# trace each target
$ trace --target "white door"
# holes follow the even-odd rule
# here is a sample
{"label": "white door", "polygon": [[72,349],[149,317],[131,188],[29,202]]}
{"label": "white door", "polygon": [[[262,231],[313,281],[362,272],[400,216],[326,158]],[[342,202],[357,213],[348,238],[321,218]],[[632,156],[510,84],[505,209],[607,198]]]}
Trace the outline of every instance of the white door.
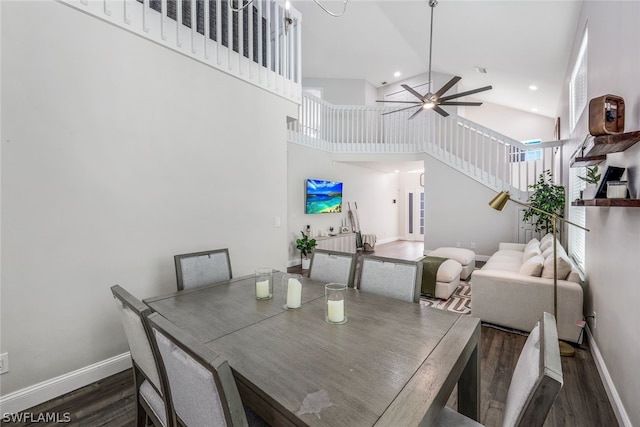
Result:
{"label": "white door", "polygon": [[409,190],[407,194],[406,219],[406,240],[424,241],[425,221],[424,219],[425,207],[424,189],[416,189],[414,190]]}

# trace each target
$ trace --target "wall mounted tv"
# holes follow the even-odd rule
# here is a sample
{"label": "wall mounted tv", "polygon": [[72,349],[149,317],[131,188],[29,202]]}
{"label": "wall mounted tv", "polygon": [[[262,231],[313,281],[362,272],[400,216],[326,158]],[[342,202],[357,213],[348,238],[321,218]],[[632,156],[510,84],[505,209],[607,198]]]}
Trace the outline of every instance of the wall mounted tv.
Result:
{"label": "wall mounted tv", "polygon": [[313,179],[306,179],[306,214],[337,213],[342,212],[342,195],[343,183],[339,182]]}

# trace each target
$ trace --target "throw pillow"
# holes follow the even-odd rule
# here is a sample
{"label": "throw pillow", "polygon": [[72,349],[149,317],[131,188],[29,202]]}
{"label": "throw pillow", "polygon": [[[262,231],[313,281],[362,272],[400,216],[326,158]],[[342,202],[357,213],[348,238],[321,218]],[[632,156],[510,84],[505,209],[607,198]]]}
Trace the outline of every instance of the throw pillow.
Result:
{"label": "throw pillow", "polygon": [[540,239],[540,243],[546,242],[547,241],[553,238],[553,233],[547,233]]}
{"label": "throw pillow", "polygon": [[[543,253],[547,248],[554,246],[553,245],[553,239],[548,239],[540,243],[540,248]],[[560,245],[559,241],[558,244],[559,245]]]}
{"label": "throw pillow", "polygon": [[530,259],[535,256],[541,255],[542,253],[539,247],[534,247],[530,249],[525,251],[523,255],[523,262],[527,262]]}
{"label": "throw pillow", "polygon": [[535,247],[539,248],[540,244],[540,243],[537,238],[532,238],[526,245],[524,249],[524,252],[526,252],[532,248]]}
{"label": "throw pillow", "polygon": [[519,273],[525,275],[537,277],[540,277],[543,270],[544,259],[541,255],[537,255],[524,262],[520,268]]}
{"label": "throw pillow", "polygon": [[[569,259],[564,255],[558,255],[557,272],[557,276],[559,280],[565,280],[571,271],[572,265]],[[553,264],[554,256],[549,256],[544,262],[542,274],[541,278],[553,279]]]}
{"label": "throw pillow", "polygon": [[[546,258],[553,254],[553,246],[551,246],[547,248],[541,253],[543,257],[543,258],[547,259]],[[559,253],[558,255],[560,255]]]}

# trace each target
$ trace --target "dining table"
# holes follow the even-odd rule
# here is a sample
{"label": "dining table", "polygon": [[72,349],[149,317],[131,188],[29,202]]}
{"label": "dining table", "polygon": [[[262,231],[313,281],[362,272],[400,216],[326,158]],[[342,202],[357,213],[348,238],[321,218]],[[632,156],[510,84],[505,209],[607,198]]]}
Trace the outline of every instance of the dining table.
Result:
{"label": "dining table", "polygon": [[479,418],[480,356],[480,319],[418,304],[385,297],[351,288],[346,289],[345,324],[330,324],[325,319],[325,283],[306,278],[299,279],[302,285],[301,306],[295,309],[286,309],[286,292],[281,285],[285,273],[273,272],[273,298],[259,301],[255,296],[255,278],[251,275],[190,290],[176,292],[143,300],[149,307],[225,358],[231,367],[243,402],[270,424],[276,426],[426,426],[434,424],[457,384],[457,411],[475,420]]}

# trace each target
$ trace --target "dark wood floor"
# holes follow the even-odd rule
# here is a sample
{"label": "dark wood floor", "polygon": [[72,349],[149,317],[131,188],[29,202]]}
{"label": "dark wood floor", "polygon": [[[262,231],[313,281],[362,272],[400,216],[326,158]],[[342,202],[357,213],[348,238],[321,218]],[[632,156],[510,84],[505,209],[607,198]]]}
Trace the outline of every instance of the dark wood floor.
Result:
{"label": "dark wood floor", "polygon": [[[576,357],[562,359],[564,385],[544,426],[549,427],[566,426],[587,427],[614,426],[618,425],[587,345],[576,347]],[[131,371],[127,370],[26,411],[32,414],[58,413],[61,420],[67,412],[70,416],[70,426],[134,426],[135,413],[133,393],[133,380]],[[481,422],[487,426],[500,426],[509,383],[518,357],[526,339],[524,335],[500,330],[483,325],[481,339]],[[407,259],[414,259],[422,255],[422,243],[406,242],[393,242],[375,247],[375,255]],[[60,423],[1,423],[7,426],[56,426]],[[455,390],[447,405],[456,408],[456,395]]]}

